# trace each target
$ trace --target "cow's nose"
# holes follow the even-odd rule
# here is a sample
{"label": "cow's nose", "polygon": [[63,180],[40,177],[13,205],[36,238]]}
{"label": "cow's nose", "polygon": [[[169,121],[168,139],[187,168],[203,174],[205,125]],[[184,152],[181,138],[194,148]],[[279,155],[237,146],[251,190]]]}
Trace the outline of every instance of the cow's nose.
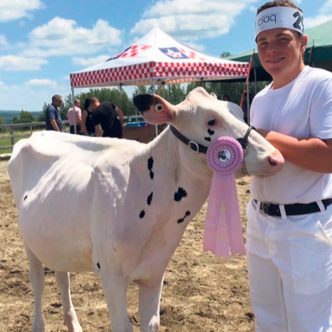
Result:
{"label": "cow's nose", "polygon": [[272,166],[274,173],[276,173],[280,171],[284,164],[284,159],[282,155],[278,150],[274,150],[268,157],[268,163]]}

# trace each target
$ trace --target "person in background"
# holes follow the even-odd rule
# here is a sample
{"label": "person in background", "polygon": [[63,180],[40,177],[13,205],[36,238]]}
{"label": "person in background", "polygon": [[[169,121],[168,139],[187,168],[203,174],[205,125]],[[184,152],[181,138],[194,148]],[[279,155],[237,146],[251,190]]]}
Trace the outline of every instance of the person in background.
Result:
{"label": "person in background", "polygon": [[90,136],[95,136],[95,130],[94,125],[92,119],[92,113],[89,109],[90,103],[90,98],[86,98],[88,99],[85,99],[82,112],[82,121],[81,134],[87,135]]}
{"label": "person in background", "polygon": [[283,169],[275,175],[264,178],[252,177],[250,192],[251,198],[247,208],[248,223],[247,228],[247,250],[250,296],[252,307],[254,312],[257,332],[325,332],[332,331],[332,73],[321,69],[305,66],[303,59],[308,40],[304,32],[302,10],[290,0],[277,0],[266,3],[257,10],[256,21],[256,40],[260,62],[264,68],[272,77],[272,82],[254,97],[250,111],[251,125],[284,155],[285,161]]}
{"label": "person in background", "polygon": [[107,102],[100,103],[97,98],[94,97],[90,99],[90,104],[89,108],[92,112],[92,120],[95,127],[95,132],[97,137],[103,136],[104,137],[112,137],[123,138],[123,120],[124,118],[122,110],[118,107],[111,103]]}
{"label": "person in background", "polygon": [[[70,133],[73,134],[79,134],[82,127],[82,117],[80,105],[80,101],[79,99],[75,99],[74,102],[74,109],[73,107],[69,108],[68,112],[67,113],[67,117],[69,122],[70,128]],[[75,127],[76,125],[76,129],[75,131]]]}
{"label": "person in background", "polygon": [[52,103],[47,106],[45,114],[45,124],[46,130],[62,131],[62,124],[60,111],[59,109],[62,103],[62,97],[59,95],[54,95],[52,98]]}

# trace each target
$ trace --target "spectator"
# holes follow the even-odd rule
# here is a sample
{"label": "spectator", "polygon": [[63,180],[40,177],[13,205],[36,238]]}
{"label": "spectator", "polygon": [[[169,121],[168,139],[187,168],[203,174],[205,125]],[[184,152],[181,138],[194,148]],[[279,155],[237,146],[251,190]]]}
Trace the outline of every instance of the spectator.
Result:
{"label": "spectator", "polygon": [[113,104],[108,102],[100,103],[97,98],[93,97],[90,101],[90,105],[89,108],[92,112],[92,119],[95,129],[96,136],[111,137],[122,138],[123,134],[123,118],[124,118],[122,110]]}
{"label": "spectator", "polygon": [[46,130],[62,131],[62,125],[61,116],[59,108],[61,106],[62,102],[62,97],[59,95],[54,95],[52,98],[52,103],[48,105],[46,109],[45,120],[45,124]]}
{"label": "spectator", "polygon": [[[80,105],[80,101],[79,99],[75,99],[74,104],[74,109],[73,107],[69,108],[68,112],[67,113],[67,117],[69,122],[70,128],[70,133],[73,134],[79,134],[81,130],[82,126],[82,117]],[[75,128],[76,126],[76,130]]]}
{"label": "spectator", "polygon": [[85,135],[94,136],[95,136],[95,128],[93,124],[92,117],[92,113],[89,109],[91,99],[90,98],[86,98],[88,99],[85,99],[82,112],[82,122],[81,133]]}

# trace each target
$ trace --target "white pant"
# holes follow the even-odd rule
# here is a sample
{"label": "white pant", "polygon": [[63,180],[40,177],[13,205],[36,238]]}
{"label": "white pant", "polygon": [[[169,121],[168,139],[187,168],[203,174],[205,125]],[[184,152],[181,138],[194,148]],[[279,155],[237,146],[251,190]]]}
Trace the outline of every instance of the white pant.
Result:
{"label": "white pant", "polygon": [[248,218],[247,237],[247,252],[251,303],[255,314],[257,332],[332,332],[332,206],[328,207],[327,211],[303,216],[295,216],[280,218],[268,216],[258,211],[250,201],[247,211]]}

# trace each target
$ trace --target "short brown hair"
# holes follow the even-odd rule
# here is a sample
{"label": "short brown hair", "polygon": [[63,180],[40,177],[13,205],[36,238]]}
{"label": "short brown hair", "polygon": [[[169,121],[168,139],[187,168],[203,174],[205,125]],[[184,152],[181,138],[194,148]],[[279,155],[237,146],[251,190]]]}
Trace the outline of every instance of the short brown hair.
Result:
{"label": "short brown hair", "polygon": [[55,102],[62,102],[62,97],[60,95],[56,94],[57,95],[53,95],[52,98],[52,103]]}
{"label": "short brown hair", "polygon": [[99,102],[98,98],[94,97],[91,97],[90,100],[90,104],[93,103],[98,103]]}
{"label": "short brown hair", "polygon": [[297,9],[302,12],[302,9],[295,4],[292,0],[273,0],[275,1],[271,1],[267,2],[263,5],[257,9],[257,14],[264,10],[269,8],[282,6],[287,7],[289,7]]}

